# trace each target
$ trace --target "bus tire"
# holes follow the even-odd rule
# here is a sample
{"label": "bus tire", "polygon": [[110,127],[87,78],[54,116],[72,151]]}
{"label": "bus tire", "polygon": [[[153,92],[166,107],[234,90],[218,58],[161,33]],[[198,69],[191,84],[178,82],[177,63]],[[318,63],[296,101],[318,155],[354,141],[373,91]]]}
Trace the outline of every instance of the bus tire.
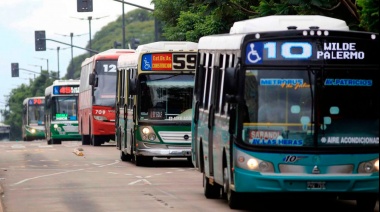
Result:
{"label": "bus tire", "polygon": [[204,194],[207,199],[215,199],[220,198],[220,192],[221,188],[218,184],[214,183],[213,185],[209,183],[209,179],[205,174],[205,172],[203,172],[203,180]]}
{"label": "bus tire", "polygon": [[152,161],[153,161],[153,157],[149,156],[135,156],[135,165],[138,166],[147,166],[151,165]]}
{"label": "bus tire", "polygon": [[90,136],[88,135],[82,135],[81,142],[82,140],[82,145],[89,145],[90,143]]}
{"label": "bus tire", "polygon": [[120,150],[120,157],[121,161],[130,161],[131,159],[130,155],[126,154],[125,154],[123,150]]}
{"label": "bus tire", "polygon": [[100,146],[102,143],[101,137],[93,135],[91,135],[91,144],[94,146]]}
{"label": "bus tire", "polygon": [[48,139],[47,142],[48,145],[51,145],[52,144],[51,139]]}
{"label": "bus tire", "polygon": [[230,189],[230,176],[227,167],[224,167],[223,172],[223,197],[227,200],[228,204],[231,209],[239,209],[240,205],[239,194],[234,191]]}
{"label": "bus tire", "polygon": [[377,196],[374,195],[372,196],[363,195],[363,197],[361,197],[356,200],[356,204],[358,211],[365,212],[373,212],[376,206],[377,200]]}

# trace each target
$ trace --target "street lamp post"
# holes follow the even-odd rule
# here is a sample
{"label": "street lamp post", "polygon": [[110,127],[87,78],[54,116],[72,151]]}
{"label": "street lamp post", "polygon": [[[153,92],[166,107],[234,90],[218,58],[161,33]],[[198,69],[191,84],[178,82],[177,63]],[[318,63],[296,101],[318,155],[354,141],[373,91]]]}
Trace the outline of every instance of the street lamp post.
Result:
{"label": "street lamp post", "polygon": [[[42,65],[40,65],[28,64],[28,65],[36,67],[40,67],[40,72],[42,75]],[[35,78],[35,73],[34,75],[34,80]]]}
{"label": "street lamp post", "polygon": [[49,48],[49,50],[56,50],[57,52],[57,71],[58,69],[57,74],[58,79],[60,79],[60,67],[59,60],[60,56],[59,55],[59,51],[62,50],[69,49],[67,48],[60,48],[58,45],[56,49],[52,48]]}
{"label": "street lamp post", "polygon": [[42,58],[36,57],[37,59],[46,60],[47,62],[47,70],[49,74],[49,62],[47,58]]}
{"label": "street lamp post", "polygon": [[[70,35],[58,34],[59,33],[55,33],[62,36],[70,36],[71,52],[71,64],[72,70],[71,68],[72,73],[74,73],[74,69],[73,54],[73,41],[74,33],[71,32]],[[80,36],[88,34],[86,33],[82,34],[76,35],[74,36]]]}
{"label": "street lamp post", "polygon": [[[105,16],[93,18],[92,16],[88,16],[87,19],[83,18],[79,18],[73,17],[71,18],[75,18],[81,20],[88,20],[89,24],[89,49],[92,49],[92,40],[91,25],[91,20],[98,20],[109,16]],[[89,51],[90,56],[93,54],[91,53],[93,52]]]}

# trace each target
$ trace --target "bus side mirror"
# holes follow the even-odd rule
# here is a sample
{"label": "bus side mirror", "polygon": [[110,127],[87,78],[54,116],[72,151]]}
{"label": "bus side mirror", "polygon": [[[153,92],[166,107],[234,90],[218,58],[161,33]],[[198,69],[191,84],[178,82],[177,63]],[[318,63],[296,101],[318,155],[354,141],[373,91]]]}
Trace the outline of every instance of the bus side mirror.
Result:
{"label": "bus side mirror", "polygon": [[240,69],[238,67],[234,68],[230,68],[232,67],[225,69],[224,86],[224,92],[226,99],[227,102],[231,103],[236,102],[238,76],[238,73]]}
{"label": "bus side mirror", "polygon": [[95,87],[99,86],[98,85],[98,79],[95,73],[90,73],[89,76],[89,85],[91,85]]}

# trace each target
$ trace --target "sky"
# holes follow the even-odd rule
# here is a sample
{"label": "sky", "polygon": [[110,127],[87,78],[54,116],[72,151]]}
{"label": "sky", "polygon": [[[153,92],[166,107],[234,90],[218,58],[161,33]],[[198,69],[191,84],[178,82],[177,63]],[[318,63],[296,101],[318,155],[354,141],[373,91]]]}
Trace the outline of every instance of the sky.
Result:
{"label": "sky", "polygon": [[[71,59],[71,47],[67,45],[49,40],[46,41],[46,51],[35,51],[34,31],[45,30],[46,38],[69,44],[71,43],[70,33],[73,33],[73,45],[80,47],[85,48],[88,43],[90,38],[88,17],[92,16],[91,25],[91,37],[93,39],[96,32],[109,23],[114,21],[122,14],[123,8],[123,4],[118,1],[110,0],[93,0],[93,12],[77,12],[77,0],[0,0],[0,109],[4,109],[9,95],[12,89],[17,88],[23,84],[29,85],[31,79],[38,77],[41,69],[46,70],[48,66],[49,71],[60,71],[60,77],[65,76],[67,68]],[[154,7],[150,0],[123,0],[126,2],[144,7],[153,9]],[[19,63],[19,78],[11,77],[11,63]],[[73,57],[83,54],[87,51],[73,47]],[[124,13],[139,8],[135,6],[124,4]],[[57,47],[61,48],[57,52]]]}

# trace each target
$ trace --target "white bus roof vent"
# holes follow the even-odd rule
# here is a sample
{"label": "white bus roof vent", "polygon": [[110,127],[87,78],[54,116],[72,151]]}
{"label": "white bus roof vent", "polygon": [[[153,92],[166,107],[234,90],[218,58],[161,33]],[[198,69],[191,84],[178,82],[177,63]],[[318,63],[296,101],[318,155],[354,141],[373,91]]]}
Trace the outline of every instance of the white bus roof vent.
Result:
{"label": "white bus roof vent", "polygon": [[255,32],[271,31],[290,30],[316,29],[327,30],[342,30],[346,31],[350,29],[349,28],[344,20],[324,16],[316,15],[274,15],[270,16],[262,17],[246,20],[240,21],[234,23],[230,30],[230,34],[248,33]]}

